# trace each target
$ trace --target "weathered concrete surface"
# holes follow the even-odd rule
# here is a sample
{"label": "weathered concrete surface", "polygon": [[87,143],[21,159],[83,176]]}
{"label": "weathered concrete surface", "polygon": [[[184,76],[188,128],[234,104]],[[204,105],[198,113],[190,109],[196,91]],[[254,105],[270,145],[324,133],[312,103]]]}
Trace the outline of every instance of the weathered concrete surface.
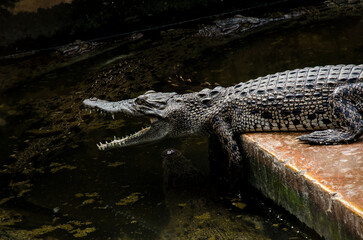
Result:
{"label": "weathered concrete surface", "polygon": [[302,133],[255,133],[242,135],[243,151],[247,156],[249,168],[249,181],[264,194],[286,209],[327,239],[363,239],[363,137],[356,143],[345,145],[315,146],[303,144],[294,138]]}

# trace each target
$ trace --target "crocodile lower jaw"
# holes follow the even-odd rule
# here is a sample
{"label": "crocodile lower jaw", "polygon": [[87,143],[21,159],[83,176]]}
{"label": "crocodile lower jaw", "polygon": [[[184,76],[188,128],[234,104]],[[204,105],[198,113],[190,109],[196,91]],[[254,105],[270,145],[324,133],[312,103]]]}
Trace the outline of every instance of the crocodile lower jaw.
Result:
{"label": "crocodile lower jaw", "polygon": [[[128,136],[121,138],[117,138],[115,135],[114,138],[111,142],[107,142],[107,141],[104,143],[100,142],[97,146],[99,150],[108,150],[108,149],[124,147],[130,144],[130,142],[134,141],[138,138],[142,138],[144,136],[142,135],[147,135],[148,131],[150,130],[152,126],[148,126],[150,127],[143,128],[139,131],[135,133]],[[152,125],[158,122],[159,120],[158,118],[153,116],[149,116],[149,118],[151,125]]]}
{"label": "crocodile lower jaw", "polygon": [[119,147],[122,147],[128,143],[126,142],[128,142],[133,139],[139,137],[147,132],[151,127],[146,127],[135,133],[128,136],[121,138],[117,138],[115,135],[114,140],[110,141],[112,142],[107,142],[107,141],[104,143],[100,142],[97,146],[99,150],[106,150]]}

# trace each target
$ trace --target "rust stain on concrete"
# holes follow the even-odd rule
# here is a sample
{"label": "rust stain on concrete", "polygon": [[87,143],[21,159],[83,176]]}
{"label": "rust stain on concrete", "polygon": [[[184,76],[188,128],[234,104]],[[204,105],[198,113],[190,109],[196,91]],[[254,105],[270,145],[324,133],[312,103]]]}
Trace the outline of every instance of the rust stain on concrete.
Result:
{"label": "rust stain on concrete", "polygon": [[[357,143],[342,145],[326,145],[322,146],[305,144],[295,138],[303,133],[255,133],[243,135],[243,144],[247,153],[251,156],[255,170],[259,169],[254,176],[255,182],[261,172],[261,164],[264,170],[268,169],[275,173],[284,184],[298,193],[296,194],[301,197],[306,196],[306,200],[314,203],[321,211],[323,215],[326,215],[326,221],[336,222],[338,228],[342,228],[338,225],[345,225],[347,231],[361,239],[363,238],[363,137]],[[322,235],[327,234],[326,239],[335,239],[334,233],[327,233],[322,230]],[[266,186],[257,186],[265,184],[261,182],[255,187],[269,191]],[[302,219],[307,221],[314,221],[306,215]],[[281,200],[281,205],[285,205],[290,208],[288,205],[293,203],[284,202]],[[314,226],[314,222],[306,224]],[[277,193],[267,193],[272,196]],[[305,207],[310,206],[307,203]],[[269,179],[267,176],[265,181]],[[295,209],[292,205],[291,209]]]}
{"label": "rust stain on concrete", "polygon": [[37,12],[39,8],[43,9],[47,9],[63,3],[70,4],[74,0],[45,0],[47,1],[41,0],[21,0],[18,2],[16,2],[14,8],[8,9],[11,13],[15,15],[21,12]]}

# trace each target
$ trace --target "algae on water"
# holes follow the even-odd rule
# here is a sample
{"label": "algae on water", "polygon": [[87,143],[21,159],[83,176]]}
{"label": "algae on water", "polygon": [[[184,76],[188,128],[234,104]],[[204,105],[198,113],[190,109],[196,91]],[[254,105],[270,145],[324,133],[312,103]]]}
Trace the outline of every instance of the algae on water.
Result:
{"label": "algae on water", "polygon": [[128,196],[122,199],[118,202],[117,201],[116,205],[121,206],[123,206],[135,203],[136,202],[141,198],[143,198],[143,196],[141,196],[141,193],[137,192],[133,193],[132,193]]}

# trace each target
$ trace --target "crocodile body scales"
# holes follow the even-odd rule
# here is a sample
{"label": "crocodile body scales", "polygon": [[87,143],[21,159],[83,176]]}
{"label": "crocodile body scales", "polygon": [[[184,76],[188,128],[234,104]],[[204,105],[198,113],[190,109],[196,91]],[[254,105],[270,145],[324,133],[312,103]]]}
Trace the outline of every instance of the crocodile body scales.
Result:
{"label": "crocodile body scales", "polygon": [[[351,125],[358,124],[362,124],[354,113],[351,105],[362,101],[363,66],[353,66],[331,66],[307,68],[283,72],[265,76],[226,89],[227,95],[227,100],[226,105],[233,111],[226,111],[230,113],[231,125],[233,132],[280,131],[300,131],[335,128],[344,126],[344,121],[350,122]],[[357,113],[362,110],[360,105],[357,105]],[[348,116],[342,118],[341,114],[345,114]],[[347,101],[352,102],[349,106]]]}
{"label": "crocodile body scales", "polygon": [[104,150],[117,147],[122,147],[156,141],[168,137],[179,137],[183,136],[216,134],[224,149],[228,154],[230,164],[239,164],[241,159],[239,149],[234,135],[249,132],[274,131],[315,131],[297,138],[302,141],[313,144],[338,144],[356,141],[362,135],[363,123],[363,65],[328,65],[291,70],[272,74],[225,88],[219,86],[213,89],[204,89],[199,92],[184,94],[155,92],[151,90],[136,98],[113,102],[93,98],[83,101],[86,106],[111,113],[121,112],[129,115],[149,117],[151,121],[151,126],[127,137],[114,139],[113,141],[99,144],[99,149]]}

